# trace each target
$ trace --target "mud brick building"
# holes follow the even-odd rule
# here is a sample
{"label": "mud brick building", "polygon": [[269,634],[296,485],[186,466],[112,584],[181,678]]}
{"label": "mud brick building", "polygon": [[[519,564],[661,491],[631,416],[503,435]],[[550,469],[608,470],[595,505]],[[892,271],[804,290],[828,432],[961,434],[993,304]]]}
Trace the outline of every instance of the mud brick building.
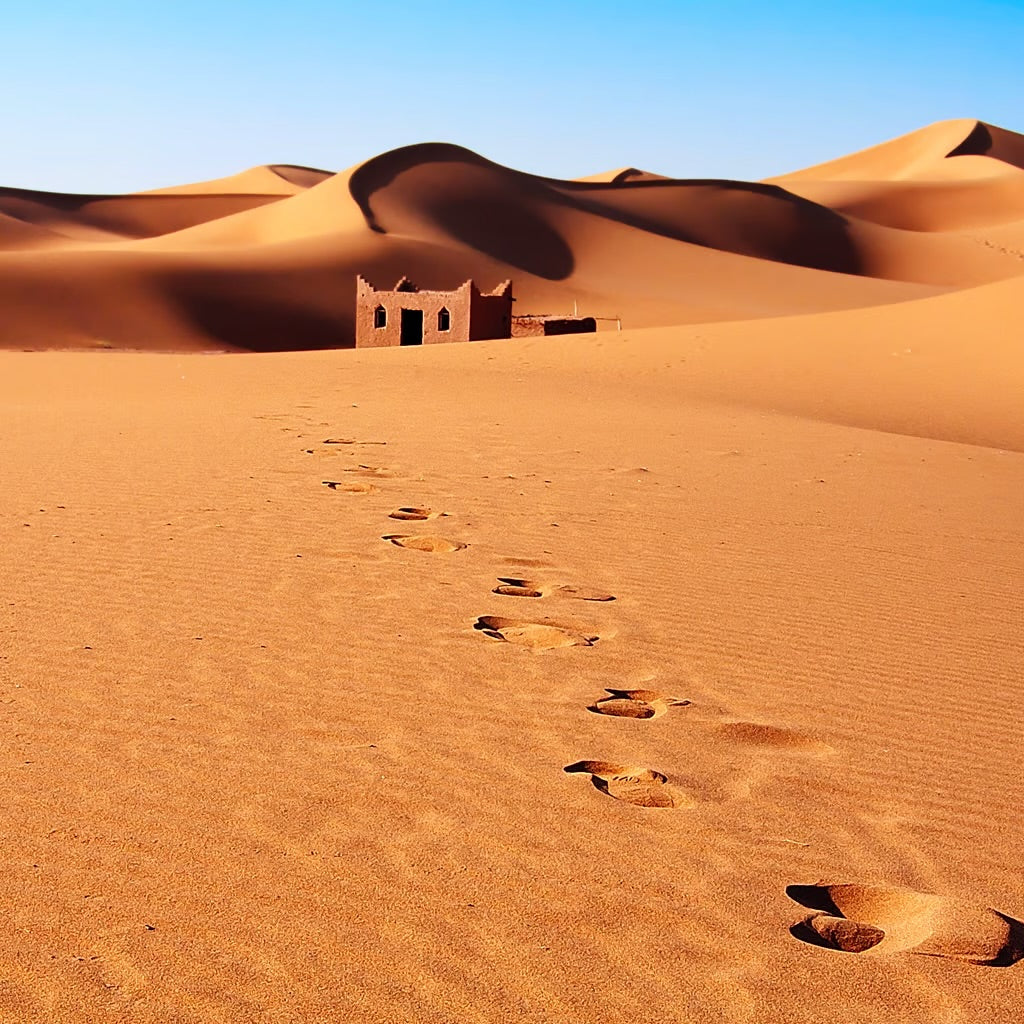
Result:
{"label": "mud brick building", "polygon": [[453,291],[436,291],[420,290],[404,276],[392,290],[378,290],[360,275],[357,280],[355,343],[357,348],[415,345],[503,338],[511,337],[513,299],[511,281],[506,281],[490,292],[482,293],[470,279]]}
{"label": "mud brick building", "polygon": [[545,336],[595,332],[597,328],[595,318],[575,316],[524,315],[512,317],[512,337]]}

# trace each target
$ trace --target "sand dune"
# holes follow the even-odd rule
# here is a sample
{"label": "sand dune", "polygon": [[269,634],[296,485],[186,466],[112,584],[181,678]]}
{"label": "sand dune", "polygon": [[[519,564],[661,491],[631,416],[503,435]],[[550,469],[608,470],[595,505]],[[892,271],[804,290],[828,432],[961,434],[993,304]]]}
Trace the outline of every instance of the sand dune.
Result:
{"label": "sand dune", "polygon": [[273,201],[273,196],[238,194],[207,195],[115,196],[78,196],[0,188],[0,213],[7,219],[42,229],[54,236],[75,241],[115,242],[161,235]]}
{"label": "sand dune", "polygon": [[790,182],[800,180],[949,180],[1005,174],[1014,169],[1024,169],[1024,136],[980,121],[960,119],[939,122],[856,153],[771,179],[777,182]]}
{"label": "sand dune", "polygon": [[1024,171],[987,179],[940,182],[903,181],[796,181],[787,183],[802,196],[828,206],[843,215],[892,227],[921,232],[963,231],[1002,224],[1009,218],[1024,219]]}
{"label": "sand dune", "polygon": [[601,183],[618,184],[635,181],[668,180],[665,176],[631,167],[624,167],[574,179],[573,180],[584,183]]}
{"label": "sand dune", "polygon": [[352,343],[355,274],[386,284],[406,273],[424,287],[451,288],[472,275],[485,285],[512,277],[520,314],[580,311],[638,327],[809,314],[889,304],[1015,277],[1024,272],[1024,175],[1021,136],[977,121],[945,122],[846,158],[765,183],[669,180],[628,167],[577,181],[552,180],[502,167],[458,146],[426,143],[383,154],[340,174],[284,164],[253,168],[233,177],[128,196],[65,196],[8,189],[0,193],[0,299],[5,307],[0,344],[10,347],[94,347],[208,350],[344,347]]}
{"label": "sand dune", "polygon": [[291,164],[269,164],[251,168],[237,174],[221,178],[149,190],[137,194],[141,195],[182,194],[220,195],[229,194],[273,195],[285,196],[294,194],[328,179],[334,172]]}
{"label": "sand dune", "polygon": [[775,183],[849,218],[916,232],[951,232],[959,242],[985,243],[991,230],[1024,217],[1024,136],[976,121],[950,121],[939,123],[844,158],[771,179]]}

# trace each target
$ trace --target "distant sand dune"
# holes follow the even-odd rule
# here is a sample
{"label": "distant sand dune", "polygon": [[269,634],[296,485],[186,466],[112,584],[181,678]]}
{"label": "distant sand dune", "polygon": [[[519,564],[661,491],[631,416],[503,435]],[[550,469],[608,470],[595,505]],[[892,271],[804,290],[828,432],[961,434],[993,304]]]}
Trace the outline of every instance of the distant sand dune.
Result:
{"label": "distant sand dune", "polygon": [[103,347],[173,350],[259,350],[343,347],[353,344],[354,276],[360,272],[383,286],[407,273],[422,287],[448,288],[472,276],[485,285],[512,277],[519,311],[567,312],[573,308],[634,327],[786,316],[891,304],[1024,274],[1024,137],[979,121],[941,122],[871,149],[764,183],[668,179],[629,167],[575,181],[548,179],[503,167],[458,146],[431,142],[388,152],[338,174],[295,165],[267,164],[230,177],[125,196],[77,196],[0,189],[0,345],[16,347]]}
{"label": "distant sand dune", "polygon": [[1024,169],[1024,136],[974,119],[941,121],[899,137],[837,159],[779,176],[771,180],[778,182],[790,182],[798,180],[863,180],[948,179],[1002,174],[1013,168]]}
{"label": "distant sand dune", "polygon": [[272,164],[254,167],[235,175],[206,181],[166,187],[137,193],[141,195],[170,194],[198,194],[211,195],[234,194],[275,195],[291,195],[317,184],[331,176],[333,172],[291,164]]}
{"label": "distant sand dune", "polygon": [[252,168],[232,177],[125,196],[79,196],[0,189],[0,345],[23,347],[103,347],[173,350],[344,348],[353,344],[354,278],[358,272],[383,285],[407,273],[422,287],[447,288],[473,276],[484,285],[512,277],[519,311],[566,312],[573,308],[634,327],[806,314],[896,303],[1024,274],[1024,137],[980,122],[942,122],[866,151],[765,183],[665,179],[630,167],[576,181],[548,179],[500,166],[458,146],[431,142],[390,151],[339,174],[285,163]]}

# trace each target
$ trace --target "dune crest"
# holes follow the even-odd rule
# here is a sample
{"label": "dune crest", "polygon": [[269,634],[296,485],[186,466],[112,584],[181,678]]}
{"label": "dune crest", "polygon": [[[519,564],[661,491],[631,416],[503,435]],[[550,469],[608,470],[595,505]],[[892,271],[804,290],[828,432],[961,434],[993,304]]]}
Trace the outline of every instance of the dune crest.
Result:
{"label": "dune crest", "polygon": [[938,122],[845,156],[768,179],[777,182],[802,180],[929,180],[935,178],[987,176],[1004,172],[1009,169],[1024,169],[1024,136],[978,120],[959,119]]}
{"label": "dune crest", "polygon": [[208,195],[244,194],[261,195],[292,195],[318,184],[332,175],[331,171],[290,164],[269,164],[256,166],[233,175],[210,180],[163,187],[136,193],[138,195],[197,194]]}

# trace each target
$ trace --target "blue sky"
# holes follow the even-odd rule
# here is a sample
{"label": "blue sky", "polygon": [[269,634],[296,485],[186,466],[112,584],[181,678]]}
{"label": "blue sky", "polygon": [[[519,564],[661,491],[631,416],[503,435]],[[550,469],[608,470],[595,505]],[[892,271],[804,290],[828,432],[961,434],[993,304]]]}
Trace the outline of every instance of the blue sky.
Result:
{"label": "blue sky", "polygon": [[672,176],[760,178],[840,155],[943,118],[976,117],[1024,132],[1024,2],[777,2],[521,0],[517,3],[314,0],[141,2],[56,0],[6,9],[2,28],[0,185],[84,192],[128,191],[224,175],[258,163],[287,162],[339,169],[396,146],[430,140],[457,142],[500,162],[541,174],[574,177],[629,164]]}

